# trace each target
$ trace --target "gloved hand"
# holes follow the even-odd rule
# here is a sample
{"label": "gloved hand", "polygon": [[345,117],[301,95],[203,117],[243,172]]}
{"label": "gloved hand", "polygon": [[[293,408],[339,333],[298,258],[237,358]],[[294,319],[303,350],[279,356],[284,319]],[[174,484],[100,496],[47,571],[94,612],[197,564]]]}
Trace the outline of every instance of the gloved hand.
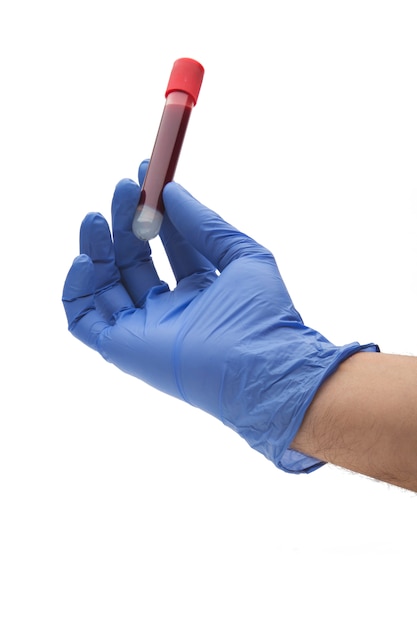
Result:
{"label": "gloved hand", "polygon": [[[163,197],[166,211],[160,235],[177,281],[177,287],[171,291],[159,277],[152,262],[149,244],[138,240],[130,230],[141,189],[132,180],[123,180],[117,185],[112,204],[112,237],[106,220],[98,213],[87,214],[80,231],[80,255],[75,259],[65,282],[63,301],[71,333],[122,370],[165,392],[183,400],[215,416],[238,433],[251,445],[282,469],[291,472],[308,472],[323,464],[289,448],[319,387],[344,359],[361,350],[378,350],[375,345],[364,346],[354,343],[341,347],[335,346],[319,333],[305,326],[294,307],[272,255],[269,251],[224,221],[215,213],[202,205],[176,183],[169,183],[164,190]],[[139,177],[141,181],[146,164],[142,164]]]}

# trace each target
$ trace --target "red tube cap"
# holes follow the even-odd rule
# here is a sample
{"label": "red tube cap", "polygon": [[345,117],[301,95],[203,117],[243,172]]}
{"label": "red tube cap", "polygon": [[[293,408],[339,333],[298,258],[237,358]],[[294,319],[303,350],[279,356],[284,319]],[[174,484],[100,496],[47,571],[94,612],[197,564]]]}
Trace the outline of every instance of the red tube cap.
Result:
{"label": "red tube cap", "polygon": [[204,72],[203,66],[195,60],[188,58],[182,58],[175,61],[170,76],[165,96],[174,91],[181,91],[186,93],[192,97],[194,101],[194,105],[196,105],[203,78]]}

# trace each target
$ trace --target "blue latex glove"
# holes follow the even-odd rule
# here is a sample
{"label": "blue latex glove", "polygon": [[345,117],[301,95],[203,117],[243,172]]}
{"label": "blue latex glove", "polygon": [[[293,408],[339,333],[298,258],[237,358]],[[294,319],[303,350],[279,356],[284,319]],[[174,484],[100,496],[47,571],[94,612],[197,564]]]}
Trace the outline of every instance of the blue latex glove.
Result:
{"label": "blue latex glove", "polygon": [[[106,220],[98,213],[88,214],[82,224],[80,234],[80,255],[75,259],[65,282],[63,301],[71,333],[122,370],[215,416],[238,433],[252,446],[282,469],[291,472],[308,472],[320,466],[321,462],[289,449],[318,388],[345,358],[361,350],[378,350],[374,345],[364,346],[354,343],[341,347],[335,346],[319,333],[305,326],[294,307],[272,255],[268,250],[221,219],[218,215],[202,205],[175,182],[165,186],[163,197],[166,210],[160,235],[177,280],[177,287],[172,290],[159,278],[152,261],[149,244],[139,240],[132,234],[131,225],[141,189],[132,180],[123,180],[117,185],[112,204],[112,237]],[[141,181],[146,164],[142,164],[139,177]]]}

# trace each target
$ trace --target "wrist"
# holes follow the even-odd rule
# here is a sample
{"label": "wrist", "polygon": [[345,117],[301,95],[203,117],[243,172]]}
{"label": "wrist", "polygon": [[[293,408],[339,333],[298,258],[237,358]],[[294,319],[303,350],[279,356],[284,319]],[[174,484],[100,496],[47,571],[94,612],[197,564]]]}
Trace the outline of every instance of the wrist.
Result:
{"label": "wrist", "polygon": [[323,383],[306,413],[305,418],[292,443],[292,448],[303,453],[365,475],[412,490],[417,492],[417,359],[413,357],[359,352],[342,363],[334,374]]}

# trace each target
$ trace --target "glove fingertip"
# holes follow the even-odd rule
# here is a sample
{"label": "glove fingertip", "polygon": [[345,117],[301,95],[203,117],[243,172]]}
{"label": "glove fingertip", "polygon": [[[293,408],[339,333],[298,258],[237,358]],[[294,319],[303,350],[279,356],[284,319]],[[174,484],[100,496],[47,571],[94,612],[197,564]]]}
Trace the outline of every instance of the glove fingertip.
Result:
{"label": "glove fingertip", "polygon": [[87,214],[81,224],[80,231],[80,252],[89,256],[93,259],[111,256],[112,248],[112,240],[109,226],[107,221],[101,213],[96,212],[92,212]]}
{"label": "glove fingertip", "polygon": [[94,267],[91,258],[85,254],[80,254],[75,258],[67,275],[64,285],[62,299],[65,306],[65,302],[71,302],[81,297],[92,294],[94,290]]}
{"label": "glove fingertip", "polygon": [[88,212],[81,223],[81,229],[85,226],[89,226],[98,222],[102,220],[106,221],[105,220],[104,216],[99,212]]}
{"label": "glove fingertip", "polygon": [[124,178],[117,183],[113,194],[112,205],[112,212],[117,211],[127,206],[130,210],[133,205],[136,209],[139,200],[140,188],[136,182],[129,178]]}

